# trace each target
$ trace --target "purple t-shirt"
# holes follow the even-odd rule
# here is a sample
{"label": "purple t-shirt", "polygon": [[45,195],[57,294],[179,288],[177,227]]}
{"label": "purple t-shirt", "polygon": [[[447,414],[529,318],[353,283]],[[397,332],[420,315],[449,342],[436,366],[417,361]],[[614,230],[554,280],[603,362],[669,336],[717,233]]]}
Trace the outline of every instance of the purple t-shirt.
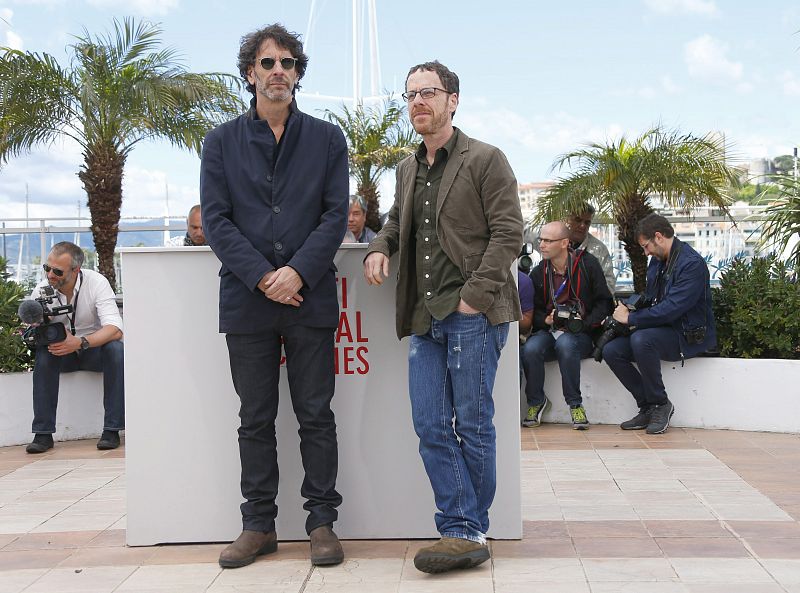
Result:
{"label": "purple t-shirt", "polygon": [[531,278],[527,275],[518,270],[518,289],[521,307],[521,311],[525,313],[533,310],[534,306],[533,302],[534,294],[534,287]]}

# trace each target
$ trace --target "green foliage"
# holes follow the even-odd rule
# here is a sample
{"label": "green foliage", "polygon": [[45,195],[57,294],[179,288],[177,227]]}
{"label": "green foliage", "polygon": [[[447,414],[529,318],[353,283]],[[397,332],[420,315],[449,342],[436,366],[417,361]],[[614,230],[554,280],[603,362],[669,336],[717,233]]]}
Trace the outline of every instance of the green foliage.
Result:
{"label": "green foliage", "polygon": [[779,192],[777,196],[764,196],[763,201],[770,203],[764,212],[766,218],[761,228],[761,249],[768,248],[783,252],[788,249],[787,259],[796,268],[800,267],[800,213],[800,181],[789,175],[776,175],[771,178]]}
{"label": "green foliage", "polygon": [[31,370],[33,363],[33,359],[28,349],[21,339],[22,325],[17,315],[18,304],[26,294],[24,287],[8,279],[6,271],[6,261],[0,258],[0,373],[23,371]]}
{"label": "green foliage", "polygon": [[756,257],[749,261],[737,258],[721,276],[719,288],[715,289],[713,300],[720,354],[726,357],[800,359],[800,297],[800,287],[787,264],[780,261],[775,254],[764,257]]}

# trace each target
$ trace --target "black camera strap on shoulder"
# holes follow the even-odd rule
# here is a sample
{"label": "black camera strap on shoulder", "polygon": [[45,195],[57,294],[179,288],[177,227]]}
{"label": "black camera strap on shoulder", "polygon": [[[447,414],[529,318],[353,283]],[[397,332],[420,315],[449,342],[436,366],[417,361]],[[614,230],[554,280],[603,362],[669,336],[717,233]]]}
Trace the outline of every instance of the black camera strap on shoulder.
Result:
{"label": "black camera strap on shoulder", "polygon": [[[72,305],[72,315],[66,315],[69,322],[70,331],[73,336],[76,334],[75,323],[77,311],[79,293],[82,287],[83,281],[83,273],[81,269],[78,279],[80,284],[76,283],[76,287]],[[60,296],[56,295],[60,306],[65,304],[61,302]]]}

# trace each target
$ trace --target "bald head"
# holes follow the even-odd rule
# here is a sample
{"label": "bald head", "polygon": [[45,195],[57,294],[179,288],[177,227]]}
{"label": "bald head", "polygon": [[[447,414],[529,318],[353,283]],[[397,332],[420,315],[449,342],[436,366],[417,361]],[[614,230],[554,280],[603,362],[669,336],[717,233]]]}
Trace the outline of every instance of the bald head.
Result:
{"label": "bald head", "polygon": [[550,260],[552,259],[559,263],[565,258],[568,250],[569,242],[569,230],[566,224],[562,221],[556,221],[544,225],[540,230],[539,247],[543,259]]}
{"label": "bald head", "polygon": [[545,224],[542,228],[540,236],[546,237],[550,239],[563,238],[567,238],[569,235],[569,229],[563,221],[556,221]]}

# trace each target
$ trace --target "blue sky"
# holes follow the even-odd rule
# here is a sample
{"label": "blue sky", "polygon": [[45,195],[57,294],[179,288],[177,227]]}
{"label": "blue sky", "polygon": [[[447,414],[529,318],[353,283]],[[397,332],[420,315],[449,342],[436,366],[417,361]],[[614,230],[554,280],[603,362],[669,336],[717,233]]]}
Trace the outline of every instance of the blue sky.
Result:
{"label": "blue sky", "polygon": [[[461,77],[461,103],[454,122],[469,135],[497,145],[506,153],[520,183],[551,179],[550,165],[559,154],[585,143],[638,134],[657,122],[695,134],[722,131],[740,160],[789,153],[800,141],[800,5],[795,1],[656,0],[545,2],[500,0],[495,2],[408,0],[397,2],[376,0],[383,88],[400,94],[409,65],[438,58]],[[53,54],[63,65],[67,62],[66,48],[84,27],[93,33],[110,30],[112,19],[132,16],[162,23],[164,43],[179,50],[190,70],[234,72],[240,36],[267,23],[280,22],[307,38],[311,65],[303,82],[304,92],[338,96],[352,95],[351,0],[315,0],[315,26],[306,32],[312,0],[238,2],[223,10],[217,2],[175,0],[0,0],[0,44]],[[59,145],[13,160],[0,171],[0,217],[22,216],[26,182],[32,216],[72,216],[85,198],[76,174],[82,158],[75,146]],[[171,214],[182,214],[197,200],[199,157],[155,142],[136,148],[127,163],[123,216],[163,215],[167,187]],[[301,109],[312,114],[339,103],[302,96],[297,100]],[[390,205],[393,180],[383,180],[384,208]]]}

